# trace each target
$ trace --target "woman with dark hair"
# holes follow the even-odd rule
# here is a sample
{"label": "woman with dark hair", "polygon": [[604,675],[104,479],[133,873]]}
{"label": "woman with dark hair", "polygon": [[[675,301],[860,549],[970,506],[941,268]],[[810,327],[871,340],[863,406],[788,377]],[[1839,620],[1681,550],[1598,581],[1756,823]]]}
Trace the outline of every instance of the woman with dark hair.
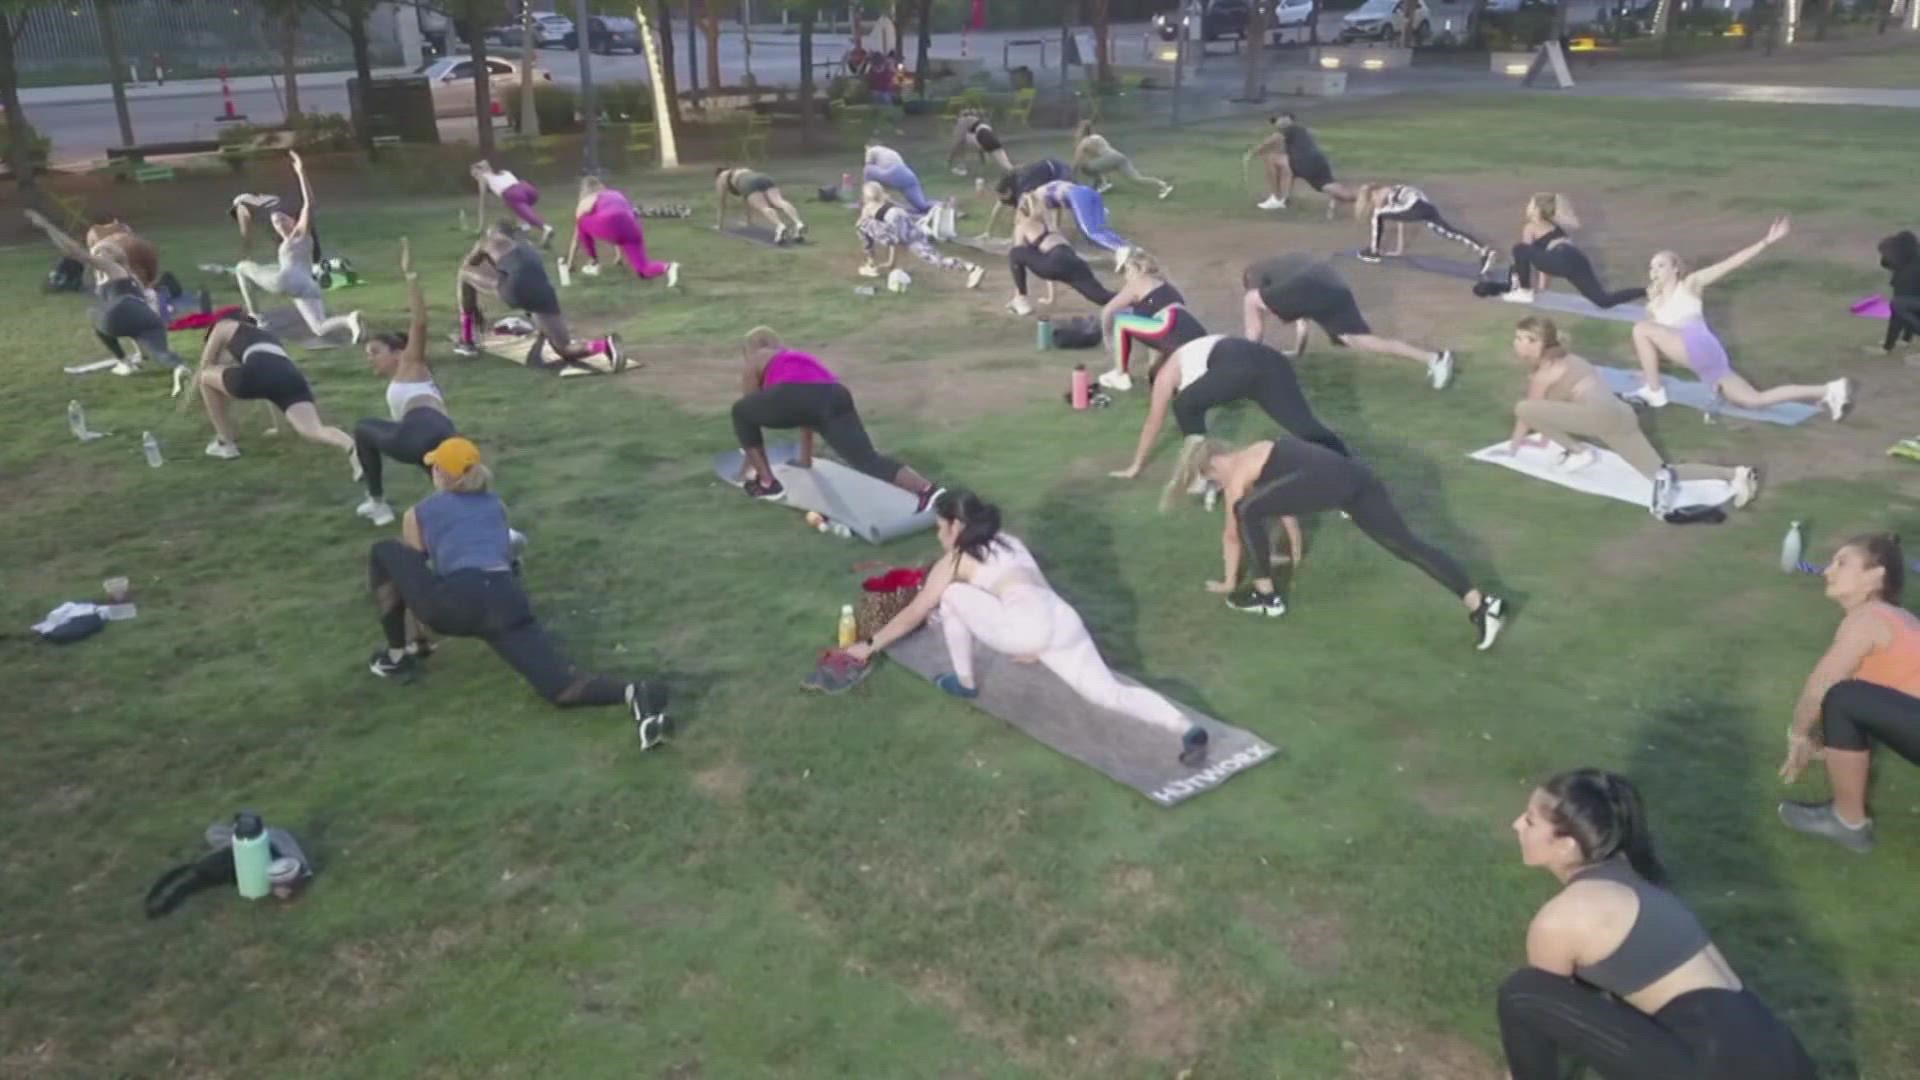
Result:
{"label": "woman with dark hair", "polygon": [[401,539],[378,541],[371,548],[369,580],[387,642],[368,661],[372,673],[382,678],[411,673],[430,650],[407,639],[408,615],[437,634],[481,638],[551,704],[563,707],[625,705],[631,713],[642,750],[653,748],[667,735],[667,688],[653,681],[623,681],[580,672],[564,658],[535,618],[512,567],[513,540],[502,501],[491,490],[492,477],[474,443],[457,436],[444,440],[426,459],[436,491],[404,514]]}
{"label": "woman with dark hair", "polygon": [[312,231],[313,192],[298,151],[289,151],[290,161],[300,189],[302,206],[297,219],[277,209],[269,212],[269,221],[280,238],[277,261],[273,266],[243,259],[232,268],[244,307],[250,316],[259,317],[248,285],[288,298],[314,338],[323,338],[340,329],[346,329],[353,343],[359,343],[363,330],[358,310],[343,316],[328,316],[324,290],[315,277],[314,266],[319,256]]}
{"label": "woman with dark hair", "polygon": [[216,437],[205,449],[206,456],[229,460],[240,456],[227,404],[234,400],[263,400],[287,420],[301,438],[345,451],[357,481],[361,472],[354,441],[346,432],[322,422],[310,384],[278,338],[239,315],[230,315],[209,327],[195,379]]}
{"label": "woman with dark hair", "polygon": [[1501,1038],[1511,1080],[1560,1080],[1567,1060],[1581,1062],[1604,1080],[1816,1080],[1816,1068],[1797,1039],[1743,983],[1691,911],[1666,888],[1639,793],[1625,777],[1595,769],[1580,769],[1555,776],[1531,794],[1526,809],[1513,823],[1524,864],[1550,871],[1565,887],[1536,913],[1526,935],[1527,964],[1504,980],[1497,995]]}
{"label": "woman with dark hair", "polygon": [[982,240],[990,236],[1002,208],[1017,211],[1020,202],[1028,193],[1038,191],[1044,186],[1057,181],[1070,180],[1072,173],[1070,166],[1056,159],[1047,158],[1028,163],[1000,178],[995,187],[996,197],[988,219],[979,236]]}
{"label": "woman with dark hair", "polygon": [[457,431],[427,358],[428,310],[412,263],[408,239],[401,238],[400,264],[408,291],[411,324],[406,332],[374,334],[365,347],[373,373],[389,380],[385,394],[391,419],[364,418],[354,426],[353,437],[368,496],[355,512],[380,527],[392,523],[395,514],[383,495],[383,455],[403,464],[427,468],[424,457]]}
{"label": "woman with dark hair", "polygon": [[1889,532],[1856,537],[1840,548],[1824,573],[1826,595],[1846,612],[1829,647],[1806,680],[1795,707],[1787,756],[1779,774],[1790,784],[1802,774],[1822,744],[1832,800],[1823,804],[1780,803],[1779,815],[1790,829],[1831,840],[1859,854],[1871,851],[1874,827],[1865,807],[1872,745],[1876,740],[1910,762],[1920,765],[1920,619],[1900,606],[1906,564],[1899,538]]}
{"label": "woman with dark hair", "polygon": [[934,501],[937,536],[945,554],[933,567],[916,599],[870,638],[846,650],[861,663],[915,631],[937,611],[954,669],[934,681],[945,692],[960,698],[977,697],[972,651],[975,640],[1016,661],[1039,661],[1086,701],[1164,730],[1179,739],[1178,761],[1191,767],[1205,760],[1209,734],[1156,691],[1120,682],[1105,663],[1080,616],[1049,585],[1029,550],[1019,539],[1002,532],[999,508],[966,491],[947,491]]}
{"label": "woman with dark hair", "polygon": [[[783,245],[790,239],[801,242],[805,239],[806,227],[797,210],[784,196],[773,178],[754,169],[723,166],[715,170],[714,187],[716,198],[715,229],[722,229],[729,196],[739,198],[745,210],[759,213],[774,225],[773,243]],[[751,217],[743,217],[743,223],[751,225]]]}
{"label": "woman with dark hair", "polygon": [[957,175],[965,175],[966,169],[955,164],[969,148],[976,152],[983,166],[989,159],[1004,173],[1013,173],[1015,166],[987,119],[975,111],[964,111],[956,119],[947,164]]}
{"label": "woman with dark hair", "polygon": [[1903,231],[1883,239],[1878,246],[1881,267],[1891,272],[1889,302],[1890,312],[1884,341],[1880,349],[1868,352],[1891,353],[1898,344],[1913,341],[1920,332],[1920,238],[1911,231]]}
{"label": "woman with dark hair", "polygon": [[1075,150],[1071,164],[1075,177],[1084,171],[1094,182],[1096,191],[1103,194],[1112,187],[1111,175],[1117,174],[1142,185],[1150,185],[1158,188],[1157,199],[1165,200],[1172,192],[1174,187],[1160,179],[1143,175],[1126,155],[1115,149],[1105,137],[1095,132],[1093,120],[1080,121],[1074,133]]}
{"label": "woman with dark hair", "polygon": [[542,218],[534,208],[539,199],[539,191],[533,184],[519,179],[512,171],[496,169],[484,159],[473,164],[469,171],[476,183],[477,193],[476,222],[484,222],[486,218],[486,204],[490,193],[517,218],[530,228],[540,230],[540,246],[545,247],[553,236],[554,228]]}
{"label": "woman with dark hair", "polygon": [[[548,368],[584,367],[588,356],[602,355],[614,372],[625,370],[625,358],[617,335],[575,341],[539,251],[521,238],[520,230],[509,221],[491,226],[461,263],[456,285],[460,306],[459,338],[454,350],[457,355],[477,356],[475,329],[487,322],[479,300],[483,291],[509,307],[525,312],[538,335],[526,359],[528,366]],[[552,362],[545,360],[549,348],[555,356]]]}

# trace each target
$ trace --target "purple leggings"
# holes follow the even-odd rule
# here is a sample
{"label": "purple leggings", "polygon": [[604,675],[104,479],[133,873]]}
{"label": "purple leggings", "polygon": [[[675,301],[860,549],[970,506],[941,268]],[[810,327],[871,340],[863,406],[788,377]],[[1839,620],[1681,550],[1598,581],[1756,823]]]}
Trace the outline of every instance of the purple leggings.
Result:
{"label": "purple leggings", "polygon": [[618,248],[622,257],[640,278],[649,279],[667,273],[669,265],[649,259],[638,217],[630,202],[620,193],[608,191],[598,195],[589,213],[579,217],[576,225],[577,237],[588,258],[598,261],[596,241],[604,241]]}
{"label": "purple leggings", "polygon": [[532,185],[524,181],[519,181],[498,194],[501,202],[520,220],[531,227],[544,230],[548,225],[533,208],[539,197],[539,191]]}

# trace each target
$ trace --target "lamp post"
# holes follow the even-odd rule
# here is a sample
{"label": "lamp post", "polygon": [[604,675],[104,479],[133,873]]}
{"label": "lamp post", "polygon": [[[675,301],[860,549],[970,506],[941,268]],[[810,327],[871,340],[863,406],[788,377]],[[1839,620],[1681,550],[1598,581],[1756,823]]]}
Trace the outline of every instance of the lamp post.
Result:
{"label": "lamp post", "polygon": [[662,168],[674,168],[678,167],[677,148],[656,39],[643,3],[636,5],[635,14],[648,69],[653,95],[656,128],[659,136],[660,163]]}

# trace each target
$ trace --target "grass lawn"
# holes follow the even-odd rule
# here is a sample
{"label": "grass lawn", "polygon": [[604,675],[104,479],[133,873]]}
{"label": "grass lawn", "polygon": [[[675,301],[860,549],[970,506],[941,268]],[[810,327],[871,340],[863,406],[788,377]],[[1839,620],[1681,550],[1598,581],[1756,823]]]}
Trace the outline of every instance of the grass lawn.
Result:
{"label": "grass lawn", "polygon": [[[1880,455],[1915,416],[1911,369],[1856,354],[1881,331],[1844,307],[1884,283],[1871,249],[1910,184],[1912,116],[1891,110],[1664,104],[1508,97],[1383,102],[1309,119],[1344,175],[1415,181],[1503,247],[1536,186],[1572,194],[1612,278],[1633,279],[1659,246],[1708,257],[1756,239],[1777,209],[1796,214],[1795,240],[1717,288],[1708,303],[1740,370],[1761,385],[1855,373],[1864,389],[1847,425],[1706,424],[1677,406],[1650,422],[1674,456],[1765,465],[1768,491],[1727,525],[1686,529],[1464,459],[1505,434],[1519,383],[1505,345],[1520,311],[1408,271],[1341,264],[1377,327],[1460,350],[1458,384],[1435,395],[1406,362],[1312,350],[1299,366],[1314,406],[1384,477],[1410,520],[1518,609],[1507,638],[1480,655],[1454,601],[1332,517],[1309,525],[1309,556],[1285,620],[1246,620],[1200,590],[1218,571],[1217,522],[1195,507],[1155,513],[1171,435],[1140,482],[1109,481],[1135,439],[1144,394],[1084,415],[1058,404],[1077,354],[1034,354],[1031,327],[1004,314],[1004,269],[977,295],[926,267],[907,296],[860,300],[845,212],[807,203],[817,243],[781,252],[711,235],[708,218],[647,224],[654,253],[687,263],[681,295],[611,273],[563,294],[578,325],[622,327],[647,366],[619,379],[556,380],[495,361],[436,356],[454,415],[490,454],[516,524],[533,535],[526,580],[538,611],[584,665],[669,678],[681,735],[643,757],[616,711],[557,713],[479,645],[451,642],[412,686],[365,674],[379,632],[364,587],[369,528],[338,457],[242,418],[241,459],[205,459],[206,418],[166,401],[162,376],[69,378],[58,367],[97,355],[77,298],[42,296],[43,246],[0,251],[0,431],[8,633],[0,638],[0,1076],[1092,1077],[1489,1078],[1499,1074],[1492,994],[1553,882],[1518,865],[1508,826],[1535,782],[1578,764],[1623,769],[1642,784],[1677,884],[1734,963],[1836,1077],[1920,1077],[1920,950],[1910,901],[1920,883],[1920,787],[1911,768],[1882,756],[1874,793],[1881,845],[1864,860],[1779,827],[1777,766],[1794,693],[1838,620],[1816,583],[1773,566],[1788,520],[1809,521],[1816,558],[1847,532],[1915,523],[1916,474]],[[738,335],[759,322],[820,353],[849,379],[883,450],[998,501],[1118,667],[1284,747],[1284,757],[1170,812],[893,669],[834,700],[796,689],[872,549],[820,535],[713,482],[706,460],[729,445]],[[1288,216],[1257,217],[1239,179],[1249,125],[1115,135],[1115,142],[1180,189],[1168,203],[1116,192],[1114,223],[1160,253],[1215,329],[1231,329],[1238,268],[1264,253],[1353,247],[1354,222],[1324,223],[1309,192]],[[216,891],[148,923],[137,901],[155,875],[195,853],[202,827],[246,805],[299,832],[324,869],[298,903],[249,905]],[[443,332],[458,235],[454,198],[331,204],[319,178],[323,231],[371,280],[330,300],[402,325],[394,241],[410,234]],[[65,650],[34,643],[25,624],[117,573],[134,578],[140,618]],[[384,414],[382,388],[347,349],[302,356],[331,423]],[[138,218],[177,270],[232,253],[223,216]],[[700,199],[706,169],[628,179],[636,201]],[[1626,324],[1580,321],[1567,327],[1590,359],[1624,362]],[[796,197],[848,167],[825,159],[773,165]],[[72,397],[111,438],[77,445],[62,427]],[[962,190],[937,170],[932,131],[905,146],[935,188]],[[1267,419],[1244,408],[1215,419],[1233,437],[1266,437]],[[396,504],[426,493],[419,474],[393,471]],[[925,536],[878,553],[899,563],[929,555]],[[1018,159],[1063,151],[1062,135],[1013,146]],[[141,463],[141,430],[163,442],[164,468]]]}

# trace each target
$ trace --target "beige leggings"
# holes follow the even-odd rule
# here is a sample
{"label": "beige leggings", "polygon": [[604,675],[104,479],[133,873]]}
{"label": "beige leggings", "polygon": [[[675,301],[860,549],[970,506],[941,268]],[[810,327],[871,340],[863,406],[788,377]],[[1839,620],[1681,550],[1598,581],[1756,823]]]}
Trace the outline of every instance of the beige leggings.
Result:
{"label": "beige leggings", "polygon": [[[1581,449],[1577,436],[1583,436],[1603,443],[1639,472],[1651,479],[1665,461],[1643,434],[1632,406],[1609,395],[1603,400],[1596,395],[1578,401],[1526,400],[1515,406],[1518,419],[1571,453]],[[1678,480],[1713,480],[1732,481],[1735,470],[1729,467],[1697,464],[1673,464],[1673,469]]]}

